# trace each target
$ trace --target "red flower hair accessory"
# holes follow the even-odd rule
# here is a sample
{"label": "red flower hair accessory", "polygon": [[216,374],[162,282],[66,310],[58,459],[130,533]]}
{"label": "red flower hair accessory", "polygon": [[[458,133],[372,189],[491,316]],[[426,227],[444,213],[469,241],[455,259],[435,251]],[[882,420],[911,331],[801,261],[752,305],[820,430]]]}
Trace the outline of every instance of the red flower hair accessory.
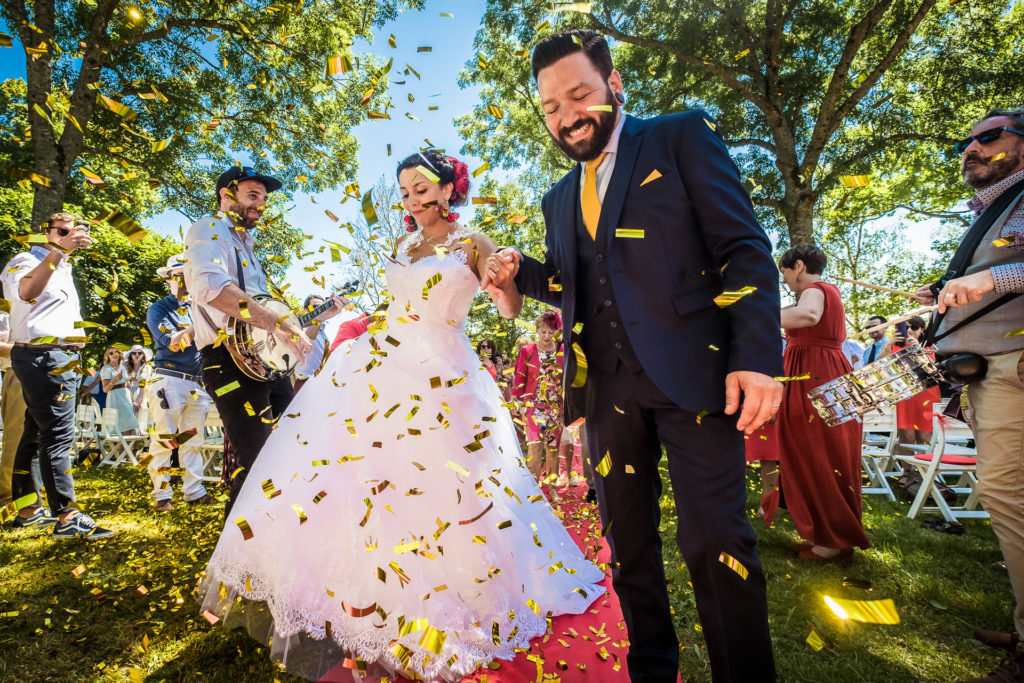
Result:
{"label": "red flower hair accessory", "polygon": [[453,194],[450,201],[452,205],[458,206],[466,203],[469,196],[470,184],[468,166],[462,162],[453,157],[447,157],[453,167],[455,178],[453,185]]}

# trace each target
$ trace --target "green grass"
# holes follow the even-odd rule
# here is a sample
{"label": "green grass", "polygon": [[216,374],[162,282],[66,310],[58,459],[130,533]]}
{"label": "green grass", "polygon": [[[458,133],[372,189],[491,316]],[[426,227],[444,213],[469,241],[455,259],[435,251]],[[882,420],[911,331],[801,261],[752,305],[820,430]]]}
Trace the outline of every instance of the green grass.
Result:
{"label": "green grass", "polygon": [[[83,541],[54,543],[43,530],[4,530],[0,553],[0,614],[0,669],[0,681],[295,681],[277,669],[263,648],[243,634],[209,626],[198,614],[193,589],[216,542],[223,520],[220,506],[187,507],[182,504],[170,515],[154,516],[147,501],[148,479],[139,469],[88,469],[76,471],[77,489],[99,521],[120,531],[114,538],[89,544]],[[966,535],[952,536],[921,528],[919,522],[906,520],[906,504],[890,504],[875,496],[868,498],[864,517],[875,548],[858,554],[851,567],[817,566],[794,559],[787,548],[797,537],[784,515],[772,530],[756,524],[768,580],[769,609],[780,681],[952,681],[981,675],[998,660],[995,654],[972,641],[973,627],[1011,629],[1012,596],[997,544],[988,522],[968,521]],[[687,576],[673,539],[674,512],[667,496],[663,506],[666,562],[682,651],[683,680],[711,680]],[[892,627],[839,621],[822,602],[821,595],[862,599],[893,598],[902,622]],[[814,625],[828,646],[817,653],[804,641]],[[872,591],[842,586],[844,576],[871,581]],[[755,471],[751,471],[751,506],[756,500]]]}

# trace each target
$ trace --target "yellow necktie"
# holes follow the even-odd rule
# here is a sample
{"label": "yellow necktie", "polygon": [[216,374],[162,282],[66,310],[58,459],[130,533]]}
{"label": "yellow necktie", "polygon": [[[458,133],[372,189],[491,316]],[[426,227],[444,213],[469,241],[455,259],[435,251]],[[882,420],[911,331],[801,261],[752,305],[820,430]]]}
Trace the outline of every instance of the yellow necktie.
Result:
{"label": "yellow necktie", "polygon": [[596,231],[598,226],[601,209],[601,203],[597,188],[596,172],[607,152],[602,152],[598,157],[585,163],[584,169],[585,175],[581,201],[583,218],[585,226],[592,239],[596,239]]}

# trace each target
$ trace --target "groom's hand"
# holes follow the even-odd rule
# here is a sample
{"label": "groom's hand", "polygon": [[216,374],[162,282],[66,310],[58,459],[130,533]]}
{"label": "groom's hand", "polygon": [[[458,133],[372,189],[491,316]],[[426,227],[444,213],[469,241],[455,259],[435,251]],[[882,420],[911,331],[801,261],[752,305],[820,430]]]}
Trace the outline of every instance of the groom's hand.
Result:
{"label": "groom's hand", "polygon": [[737,429],[750,435],[775,416],[780,405],[783,391],[782,383],[764,374],[751,371],[733,371],[726,376],[726,404],[725,413],[729,415],[734,414],[739,406],[741,391],[743,395],[743,409],[737,424]]}
{"label": "groom's hand", "polygon": [[481,282],[481,291],[490,291],[492,287],[502,290],[514,287],[514,278],[518,272],[520,256],[518,250],[511,248],[505,248],[490,255],[487,260],[484,273]]}

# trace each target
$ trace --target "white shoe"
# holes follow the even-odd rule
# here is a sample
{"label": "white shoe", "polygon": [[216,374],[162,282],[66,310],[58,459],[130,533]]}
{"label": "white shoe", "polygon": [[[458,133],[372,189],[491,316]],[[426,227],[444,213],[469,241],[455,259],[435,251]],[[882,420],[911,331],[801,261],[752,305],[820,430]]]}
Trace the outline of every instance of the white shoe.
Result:
{"label": "white shoe", "polygon": [[572,472],[569,478],[569,486],[574,488],[580,486],[583,480],[574,472]]}
{"label": "white shoe", "polygon": [[557,488],[565,488],[568,484],[568,479],[563,474],[557,478],[556,483]]}

